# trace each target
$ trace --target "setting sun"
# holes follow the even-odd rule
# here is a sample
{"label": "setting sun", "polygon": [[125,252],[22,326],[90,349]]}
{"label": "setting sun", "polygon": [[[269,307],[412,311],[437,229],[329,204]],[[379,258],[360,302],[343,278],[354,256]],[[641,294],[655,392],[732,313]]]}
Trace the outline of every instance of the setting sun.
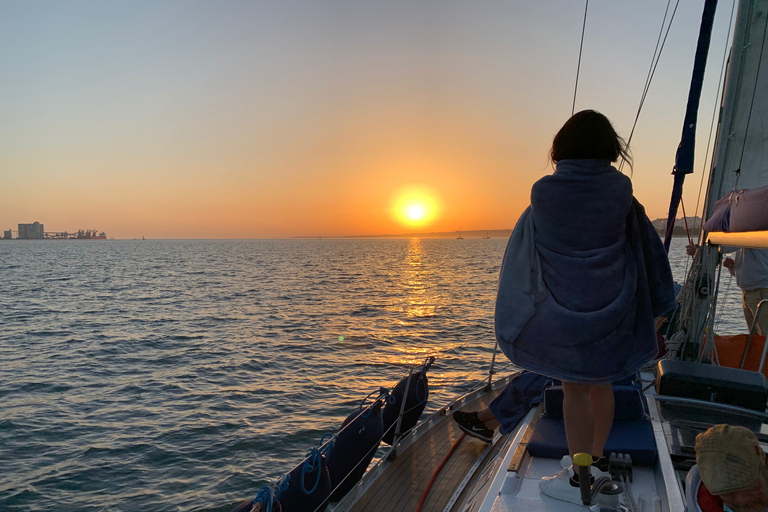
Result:
{"label": "setting sun", "polygon": [[412,221],[417,221],[423,218],[425,212],[423,207],[419,205],[414,205],[409,208],[408,212],[408,216]]}
{"label": "setting sun", "polygon": [[425,186],[411,186],[403,189],[398,193],[395,199],[393,209],[393,216],[401,223],[410,227],[420,227],[428,225],[430,222],[436,219],[439,213],[439,205],[434,193]]}

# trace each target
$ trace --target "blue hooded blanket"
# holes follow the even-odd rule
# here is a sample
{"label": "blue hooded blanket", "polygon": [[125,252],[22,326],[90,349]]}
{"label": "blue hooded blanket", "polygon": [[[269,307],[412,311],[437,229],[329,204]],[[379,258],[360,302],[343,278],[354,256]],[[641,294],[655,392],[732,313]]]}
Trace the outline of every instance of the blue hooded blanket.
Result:
{"label": "blue hooded blanket", "polygon": [[676,307],[673,281],[667,256],[660,239],[639,203],[633,198],[631,181],[604,160],[564,160],[558,162],[555,173],[536,182],[531,192],[531,206],[523,213],[510,238],[501,268],[495,315],[495,329],[500,348],[515,365],[560,380],[593,384],[619,380],[632,375],[657,354],[654,318]]}

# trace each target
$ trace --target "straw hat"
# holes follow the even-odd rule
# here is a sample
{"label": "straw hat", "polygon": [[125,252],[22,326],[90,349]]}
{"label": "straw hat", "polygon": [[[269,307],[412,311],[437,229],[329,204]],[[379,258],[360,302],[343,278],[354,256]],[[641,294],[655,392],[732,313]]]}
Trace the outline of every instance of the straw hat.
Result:
{"label": "straw hat", "polygon": [[765,463],[765,455],[755,434],[747,428],[723,424],[712,427],[705,432],[697,435],[695,444],[696,458],[699,471],[702,481],[709,491],[715,495],[749,489],[755,486],[759,482],[760,469]]}

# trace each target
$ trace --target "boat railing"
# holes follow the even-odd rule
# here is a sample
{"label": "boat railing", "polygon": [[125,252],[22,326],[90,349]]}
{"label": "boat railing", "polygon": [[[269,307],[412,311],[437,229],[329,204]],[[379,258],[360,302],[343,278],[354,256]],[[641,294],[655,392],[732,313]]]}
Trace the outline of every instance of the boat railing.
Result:
{"label": "boat railing", "polygon": [[[758,304],[750,330],[749,337],[747,341],[744,354],[741,363],[740,368],[744,368],[748,352],[753,338],[757,328],[760,317],[765,307],[768,303],[768,299],[763,299]],[[762,373],[768,352],[768,341],[764,345],[760,363],[758,373]]]}
{"label": "boat railing", "polygon": [[768,422],[768,413],[753,410],[733,405],[691,398],[657,394],[652,397],[658,402],[667,402],[667,403],[701,408],[702,407],[719,410],[725,412],[729,412],[754,419],[758,419],[765,423]]}
{"label": "boat railing", "polygon": [[[406,382],[406,386],[397,420],[395,423],[395,431],[392,443],[392,447],[387,456],[388,460],[394,460],[397,456],[397,444],[402,436],[401,427],[403,418],[406,412],[407,399],[413,374],[414,367],[411,367]],[[382,435],[386,435],[385,431]]]}

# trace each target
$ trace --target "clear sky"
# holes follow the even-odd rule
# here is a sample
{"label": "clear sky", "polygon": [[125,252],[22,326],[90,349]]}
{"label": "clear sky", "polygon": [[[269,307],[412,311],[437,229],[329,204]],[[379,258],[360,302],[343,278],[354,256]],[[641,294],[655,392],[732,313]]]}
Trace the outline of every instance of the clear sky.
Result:
{"label": "clear sky", "polygon": [[[553,135],[570,115],[584,9],[583,0],[451,0],[207,0],[52,1],[0,0],[0,230],[39,220],[48,232],[95,228],[115,238],[245,238],[371,234],[511,228],[528,203],[531,183],[552,171],[547,156]],[[608,115],[621,135],[629,136],[668,1],[590,1],[576,109],[594,108]],[[633,139],[635,193],[652,219],[666,216],[672,183],[671,170],[680,136],[703,2],[681,2]],[[699,120],[697,172],[688,178],[685,200],[689,216],[695,207],[732,2],[720,2]]]}

